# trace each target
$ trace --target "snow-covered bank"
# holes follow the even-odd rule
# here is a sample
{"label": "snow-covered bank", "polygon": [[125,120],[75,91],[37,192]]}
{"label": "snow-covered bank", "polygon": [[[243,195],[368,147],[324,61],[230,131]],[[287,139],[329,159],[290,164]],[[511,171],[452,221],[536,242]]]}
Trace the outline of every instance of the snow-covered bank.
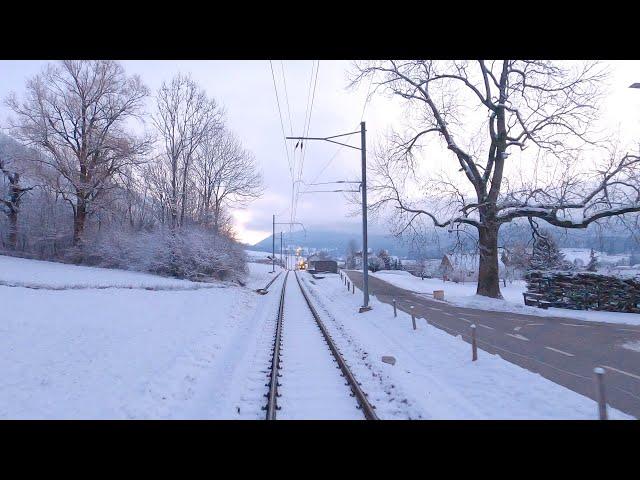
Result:
{"label": "snow-covered bank", "polygon": [[397,271],[391,270],[372,273],[371,275],[398,287],[429,296],[433,295],[433,290],[444,290],[445,301],[459,306],[484,310],[501,311],[540,316],[569,318],[587,321],[636,325],[640,325],[640,315],[632,313],[572,310],[556,308],[542,309],[524,305],[522,292],[526,291],[526,284],[523,280],[507,282],[507,286],[500,286],[504,299],[500,300],[479,296],[475,294],[477,286],[476,282],[456,283],[435,278],[427,278],[423,280],[405,271]]}
{"label": "snow-covered bank", "polygon": [[[277,295],[259,296],[252,289],[264,285],[272,276],[267,265],[251,264],[248,287],[217,284],[217,288],[181,291],[150,291],[142,289],[80,290],[38,290],[0,286],[0,418],[9,419],[23,418],[40,419],[62,418],[79,419],[172,418],[238,418],[240,406],[258,411],[264,401],[261,390],[245,394],[245,379],[252,365],[257,340],[262,334],[264,323],[277,303]],[[191,283],[136,273],[29,261],[21,268],[3,268],[13,263],[3,259],[0,270],[3,279],[14,282],[38,280],[52,284],[81,285],[86,281],[98,285],[129,285],[136,282],[140,286]]]}
{"label": "snow-covered bank", "polygon": [[[337,275],[326,275],[323,279],[315,280],[303,273],[305,284],[318,304],[322,305],[320,312],[330,316],[327,326],[333,334],[354,373],[375,404],[381,418],[463,419],[597,419],[597,406],[594,401],[502,359],[480,350],[478,362],[472,362],[469,344],[419,319],[417,330],[413,331],[410,316],[399,310],[397,319],[393,317],[392,307],[372,299],[373,310],[362,314],[358,312],[362,297],[348,293]],[[395,366],[381,362],[382,355],[393,355],[397,360]],[[619,411],[609,408],[610,418],[632,418]]]}
{"label": "snow-covered bank", "polygon": [[131,271],[82,266],[5,256],[0,255],[0,285],[11,286],[24,286],[34,288],[49,288],[53,289],[102,288],[193,289],[207,286],[203,284],[184,280],[163,277],[151,274]]}

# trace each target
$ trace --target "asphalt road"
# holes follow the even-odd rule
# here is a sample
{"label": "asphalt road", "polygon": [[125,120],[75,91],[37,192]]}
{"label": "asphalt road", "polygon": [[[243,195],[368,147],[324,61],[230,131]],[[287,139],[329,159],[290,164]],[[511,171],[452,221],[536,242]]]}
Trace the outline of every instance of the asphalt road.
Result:
{"label": "asphalt road", "polygon": [[[409,306],[413,305],[416,317],[426,319],[429,323],[454,335],[462,334],[464,340],[470,342],[470,325],[476,325],[480,361],[483,350],[499,355],[503,358],[581,394],[596,399],[592,370],[599,366],[605,369],[605,379],[607,404],[640,419],[640,350],[640,327],[618,324],[588,322],[567,318],[535,316],[458,307],[444,302],[435,301],[424,295],[399,288],[369,275],[369,287],[379,301],[391,304],[395,297],[399,309],[409,313]],[[362,272],[348,271],[348,275],[358,288],[362,289]],[[628,343],[636,344],[636,351],[622,346]],[[597,418],[597,408],[594,404],[594,418]]]}

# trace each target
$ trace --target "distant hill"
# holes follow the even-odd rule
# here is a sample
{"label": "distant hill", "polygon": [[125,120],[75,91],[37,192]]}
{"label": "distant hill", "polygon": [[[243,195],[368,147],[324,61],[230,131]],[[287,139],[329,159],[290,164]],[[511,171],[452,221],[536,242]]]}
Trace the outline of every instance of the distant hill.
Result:
{"label": "distant hill", "polygon": [[[559,246],[565,248],[576,248],[591,249],[609,254],[634,253],[640,254],[640,249],[636,240],[626,230],[609,227],[605,230],[588,229],[576,231],[550,228]],[[326,250],[337,257],[345,255],[349,241],[353,239],[360,250],[361,246],[361,231],[355,227],[353,231],[318,229],[307,230],[306,237],[303,231],[284,234],[284,246],[301,247],[309,251]],[[410,244],[404,243],[392,236],[378,233],[370,233],[368,239],[369,248],[376,252],[382,249],[388,250],[390,254],[406,258],[417,258],[415,250]],[[427,258],[439,258],[455,245],[456,234],[449,233],[446,229],[436,229],[430,234],[422,253]],[[515,241],[530,243],[532,238],[530,227],[526,224],[515,222],[501,227],[499,238],[499,244],[509,244]],[[250,250],[272,251],[272,237],[270,235],[254,245],[245,247]],[[465,235],[458,238],[468,244],[473,238]],[[280,244],[279,233],[277,233],[276,249],[279,253]]]}
{"label": "distant hill", "polygon": [[[293,232],[292,235],[285,231],[284,238],[284,244],[294,247],[300,247],[311,250],[326,250],[337,256],[341,256],[346,253],[348,244],[350,240],[354,240],[359,250],[362,246],[362,235],[360,231],[348,232],[343,232],[327,230],[308,230],[306,234],[302,231]],[[400,241],[389,235],[375,234],[369,234],[368,239],[368,247],[376,252],[382,249],[388,250],[392,255],[403,256],[411,256],[411,248],[407,245],[403,245]],[[272,235],[269,236],[252,246],[248,246],[247,249],[254,250],[271,251],[272,247]],[[280,244],[279,232],[276,236],[276,249],[279,253]],[[434,255],[437,256],[439,249],[434,248]]]}

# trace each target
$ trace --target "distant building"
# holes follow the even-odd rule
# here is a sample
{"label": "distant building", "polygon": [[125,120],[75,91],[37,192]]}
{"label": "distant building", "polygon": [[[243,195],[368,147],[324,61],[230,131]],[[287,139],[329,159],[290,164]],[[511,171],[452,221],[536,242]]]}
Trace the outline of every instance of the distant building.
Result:
{"label": "distant building", "polygon": [[[478,253],[453,253],[444,255],[440,263],[439,270],[439,276],[446,280],[450,280],[456,282],[477,281],[478,277],[479,257]],[[498,261],[499,273],[503,277],[506,268],[499,255]]]}
{"label": "distant building", "polygon": [[319,273],[324,272],[337,273],[337,261],[333,260],[316,260],[313,264],[314,266],[312,270]]}
{"label": "distant building", "polygon": [[307,257],[307,267],[310,271],[315,269],[315,262],[322,260],[319,255],[315,254],[313,254]]}

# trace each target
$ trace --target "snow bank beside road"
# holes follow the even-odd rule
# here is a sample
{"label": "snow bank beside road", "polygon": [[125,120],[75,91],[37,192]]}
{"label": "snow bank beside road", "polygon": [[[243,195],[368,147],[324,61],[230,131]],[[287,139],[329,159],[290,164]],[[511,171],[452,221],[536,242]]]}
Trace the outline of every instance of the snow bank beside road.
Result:
{"label": "snow bank beside road", "polygon": [[[371,299],[373,310],[366,313],[357,313],[362,297],[348,293],[337,275],[328,275],[322,280],[313,280],[307,275],[302,275],[306,286],[314,293],[314,299],[321,304],[320,314],[329,314],[333,319],[327,326],[335,332],[333,336],[340,346],[357,378],[371,397],[377,383],[389,394],[372,398],[382,418],[401,418],[446,419],[597,419],[597,406],[594,401],[480,349],[478,362],[471,362],[471,348],[468,343],[418,319],[417,331],[412,329],[411,316],[398,310],[398,317],[394,319],[392,306]],[[393,366],[380,361],[383,355],[393,355],[398,362]],[[610,418],[632,418],[617,410],[609,409]],[[362,367],[363,363],[371,365],[369,369]],[[355,357],[355,352],[362,352],[360,357]]]}
{"label": "snow bank beside road", "polygon": [[545,310],[524,305],[522,293],[526,290],[526,282],[521,280],[508,283],[506,287],[500,286],[504,299],[502,300],[476,295],[477,284],[473,282],[464,283],[444,282],[440,279],[427,278],[423,280],[406,272],[398,271],[379,271],[371,275],[398,287],[432,297],[434,290],[444,290],[445,301],[463,307],[484,310],[511,312],[522,314],[549,317],[561,317],[596,322],[615,323],[633,325],[640,325],[640,315],[631,313],[596,311],[586,311],[552,308]]}

